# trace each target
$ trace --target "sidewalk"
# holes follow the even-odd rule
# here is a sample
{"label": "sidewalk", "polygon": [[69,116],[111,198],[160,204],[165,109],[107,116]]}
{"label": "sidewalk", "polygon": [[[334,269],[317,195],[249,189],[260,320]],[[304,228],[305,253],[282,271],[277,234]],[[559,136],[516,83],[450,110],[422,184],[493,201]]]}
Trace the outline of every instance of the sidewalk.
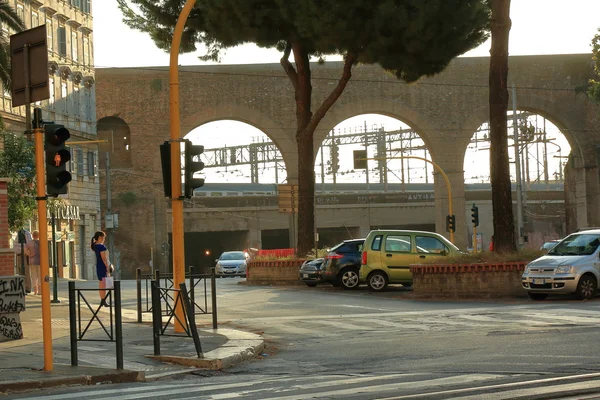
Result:
{"label": "sidewalk", "polygon": [[[207,318],[199,318],[198,325],[203,357],[197,357],[192,338],[161,336],[161,356],[153,356],[153,335],[151,322],[136,323],[135,310],[123,310],[123,334],[124,370],[116,370],[116,342],[78,341],[78,367],[71,367],[68,299],[60,299],[61,303],[51,305],[54,361],[54,370],[49,372],[44,371],[42,322],[40,297],[27,295],[26,310],[21,316],[24,339],[0,343],[1,364],[0,392],[28,390],[52,386],[145,381],[175,374],[185,373],[194,368],[215,369],[225,368],[253,358],[264,349],[264,341],[259,335],[232,329],[220,328],[216,330],[204,328],[203,324],[210,326]],[[83,339],[109,339],[98,322],[94,320]],[[104,308],[98,315],[110,332],[108,309]],[[87,324],[88,318],[82,316],[82,330]],[[144,321],[148,321],[149,315],[144,314]],[[170,327],[166,333],[174,333]]]}

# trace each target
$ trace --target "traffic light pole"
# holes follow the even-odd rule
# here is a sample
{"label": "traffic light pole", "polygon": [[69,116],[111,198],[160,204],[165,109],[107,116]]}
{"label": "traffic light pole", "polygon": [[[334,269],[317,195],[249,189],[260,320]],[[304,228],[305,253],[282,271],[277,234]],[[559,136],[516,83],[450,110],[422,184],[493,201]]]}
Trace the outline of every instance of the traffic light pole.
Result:
{"label": "traffic light pole", "polygon": [[49,281],[49,264],[47,222],[47,199],[45,191],[44,162],[44,130],[42,124],[42,113],[40,108],[34,108],[33,131],[35,138],[36,182],[36,195],[38,213],[39,235],[40,264],[41,280],[42,320],[43,336],[44,371],[53,371],[52,335],[51,326],[50,292]]}
{"label": "traffic light pole", "polygon": [[[181,140],[179,98],[178,59],[183,31],[187,20],[197,0],[187,0],[178,18],[173,36],[170,54],[169,79],[170,89],[170,124],[171,184],[172,212],[172,235],[173,257],[173,284],[177,289],[185,280],[184,251],[183,212],[183,200],[181,188],[181,165],[180,146]],[[175,312],[177,316],[174,327],[176,332],[183,332],[184,328],[179,321],[184,321],[183,301],[177,301],[178,306]]]}

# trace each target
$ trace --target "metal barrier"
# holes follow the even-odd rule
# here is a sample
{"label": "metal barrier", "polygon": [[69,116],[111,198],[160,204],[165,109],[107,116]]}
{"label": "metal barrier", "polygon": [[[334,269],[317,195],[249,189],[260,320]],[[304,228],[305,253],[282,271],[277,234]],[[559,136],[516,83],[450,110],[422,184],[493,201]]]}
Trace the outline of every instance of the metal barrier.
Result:
{"label": "metal barrier", "polygon": [[[193,274],[191,266],[186,277],[189,281],[189,288],[187,293],[191,300],[194,315],[212,314],[212,325],[213,329],[217,329],[217,311],[216,278],[215,269],[211,268],[211,274]],[[151,289],[151,281],[155,281],[159,283],[163,280],[163,289],[174,289],[172,274],[161,273],[157,270],[152,274],[142,274],[140,267],[136,271],[137,305],[137,322],[141,324],[143,313],[153,312],[153,306],[149,289]],[[175,297],[168,292],[160,298],[163,315],[167,316],[174,307]],[[211,305],[210,310],[208,304],[208,281],[210,278]]]}
{"label": "metal barrier", "polygon": [[[185,283],[180,284],[180,289],[166,288],[161,288],[158,281],[154,280],[151,282],[152,304],[152,317],[154,348],[154,355],[160,356],[160,336],[187,337],[192,337],[198,357],[202,357],[202,349],[195,321],[195,315],[193,311],[193,306],[189,297]],[[168,298],[175,298],[174,306],[169,309],[168,318],[163,327],[163,317],[161,307],[162,300],[166,300]],[[176,320],[184,329],[186,335],[168,334],[165,333],[169,325]],[[184,318],[182,322],[177,315],[176,310],[180,305],[183,306]]]}
{"label": "metal barrier", "polygon": [[[75,287],[75,282],[68,282],[69,298],[70,339],[71,355],[71,366],[78,366],[78,356],[77,341],[116,342],[116,359],[117,369],[123,369],[123,344],[120,281],[114,281],[114,289],[105,289],[106,294],[103,300],[109,304],[109,324],[108,329],[98,315],[103,306],[99,305],[96,309],[88,301],[82,292],[91,291],[98,293],[99,288],[93,288],[79,289]],[[99,323],[108,338],[109,339],[86,339],[84,338],[90,327],[95,320]],[[82,300],[85,305],[84,310],[89,310],[93,315],[82,330]]]}

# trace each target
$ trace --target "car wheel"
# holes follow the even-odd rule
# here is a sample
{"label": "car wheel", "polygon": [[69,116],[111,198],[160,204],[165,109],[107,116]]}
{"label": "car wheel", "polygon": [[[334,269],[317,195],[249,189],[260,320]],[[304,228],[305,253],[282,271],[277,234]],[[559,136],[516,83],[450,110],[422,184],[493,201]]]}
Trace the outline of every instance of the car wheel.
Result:
{"label": "car wheel", "polygon": [[388,278],[384,273],[376,271],[370,274],[367,280],[367,283],[371,291],[378,292],[384,291],[388,284]]}
{"label": "car wheel", "polygon": [[548,294],[542,293],[536,293],[528,292],[528,296],[533,300],[539,301],[543,300],[547,298]]}
{"label": "car wheel", "polygon": [[305,282],[305,284],[309,287],[316,287],[317,285],[317,283],[311,282]]}
{"label": "car wheel", "polygon": [[345,289],[350,290],[355,289],[359,287],[359,276],[357,268],[345,268],[340,272],[339,277],[339,281],[341,286]]}
{"label": "car wheel", "polygon": [[597,288],[597,284],[596,279],[593,275],[589,274],[584,274],[579,280],[576,291],[576,295],[581,299],[589,299],[593,297],[595,293]]}

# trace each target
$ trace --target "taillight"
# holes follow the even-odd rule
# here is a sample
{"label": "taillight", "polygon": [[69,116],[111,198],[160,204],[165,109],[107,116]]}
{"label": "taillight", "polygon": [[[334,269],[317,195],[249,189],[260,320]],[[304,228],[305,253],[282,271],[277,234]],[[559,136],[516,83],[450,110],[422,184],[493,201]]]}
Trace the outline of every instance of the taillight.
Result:
{"label": "taillight", "polygon": [[331,253],[327,255],[326,258],[331,259],[339,259],[343,257],[343,255],[335,253]]}
{"label": "taillight", "polygon": [[361,264],[363,265],[367,265],[367,252],[362,252],[361,260]]}

